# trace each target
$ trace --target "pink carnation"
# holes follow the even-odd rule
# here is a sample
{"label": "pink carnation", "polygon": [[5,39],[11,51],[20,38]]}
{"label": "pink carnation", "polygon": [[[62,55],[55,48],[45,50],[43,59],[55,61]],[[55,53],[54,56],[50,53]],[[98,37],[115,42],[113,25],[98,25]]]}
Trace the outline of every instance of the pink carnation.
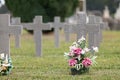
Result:
{"label": "pink carnation", "polygon": [[73,53],[78,56],[79,55],[81,54],[82,49],[81,48],[77,48],[73,50]]}
{"label": "pink carnation", "polygon": [[92,62],[89,58],[85,58],[82,62],[82,64],[86,67],[90,66],[92,63]]}
{"label": "pink carnation", "polygon": [[77,62],[78,61],[74,59],[70,59],[69,62],[70,67],[71,66],[75,66],[75,65]]}

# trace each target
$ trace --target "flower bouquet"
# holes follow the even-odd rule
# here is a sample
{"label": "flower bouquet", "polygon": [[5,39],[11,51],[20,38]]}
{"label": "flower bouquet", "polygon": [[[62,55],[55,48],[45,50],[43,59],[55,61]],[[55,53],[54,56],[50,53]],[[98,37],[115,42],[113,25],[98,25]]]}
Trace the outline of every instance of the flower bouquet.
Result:
{"label": "flower bouquet", "polygon": [[3,52],[1,55],[0,53],[0,59],[1,63],[0,64],[0,73],[1,75],[5,75],[9,74],[13,66],[12,67],[12,62],[10,58],[8,58],[7,54],[5,57]]}
{"label": "flower bouquet", "polygon": [[96,47],[92,47],[92,49],[88,49],[86,46],[86,41],[84,37],[81,37],[78,41],[74,42],[73,43],[69,48],[70,48],[70,50],[67,54],[65,51],[64,56],[67,57],[68,62],[70,67],[71,67],[71,74],[73,75],[77,74],[81,74],[89,71],[90,66],[96,63],[95,59],[96,59],[97,56],[95,56],[95,52],[98,52],[98,48]]}

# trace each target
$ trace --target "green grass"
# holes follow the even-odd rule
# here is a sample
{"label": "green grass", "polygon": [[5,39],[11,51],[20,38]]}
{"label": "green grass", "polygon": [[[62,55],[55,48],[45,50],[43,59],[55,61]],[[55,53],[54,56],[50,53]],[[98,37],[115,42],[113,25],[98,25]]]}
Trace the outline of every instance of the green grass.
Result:
{"label": "green grass", "polygon": [[21,47],[22,48],[18,49],[14,48],[14,39],[15,38],[11,37],[11,56],[13,63],[14,68],[13,68],[11,73],[9,74],[11,75],[4,76],[0,76],[0,80],[120,80],[120,32],[112,31],[107,31],[103,32],[103,41],[99,49],[99,53],[97,53],[98,57],[97,60],[98,64],[95,66],[91,67],[89,73],[84,74],[80,75],[76,75],[74,76],[70,75],[70,69],[66,60],[63,55],[65,51],[66,53],[69,49],[69,47],[74,40],[75,42],[75,35],[71,35],[71,41],[68,43],[67,44],[64,40],[63,33],[61,33],[61,37],[60,46],[59,48],[55,48],[54,45],[54,38],[52,34],[50,35],[44,35],[43,38],[43,52],[42,57],[35,57],[35,50],[34,45],[33,36],[28,34],[25,32],[22,34]]}

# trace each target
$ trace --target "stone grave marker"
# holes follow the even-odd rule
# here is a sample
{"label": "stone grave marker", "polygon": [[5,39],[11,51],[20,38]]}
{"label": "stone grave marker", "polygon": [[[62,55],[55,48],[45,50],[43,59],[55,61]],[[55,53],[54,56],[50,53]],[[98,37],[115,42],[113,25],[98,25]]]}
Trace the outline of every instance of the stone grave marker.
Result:
{"label": "stone grave marker", "polygon": [[102,18],[100,16],[96,16],[95,20],[96,18],[95,22],[96,21],[97,24],[101,24],[100,25],[99,38],[99,39],[101,43],[103,38],[102,35],[102,31],[108,27],[108,26],[107,22],[103,22]]}
{"label": "stone grave marker", "polygon": [[9,39],[11,34],[15,35],[15,37],[16,35],[18,39],[19,38],[21,33],[22,27],[15,25],[10,25],[10,15],[8,14],[0,14],[0,49],[4,54],[5,52],[5,56],[7,54],[9,58],[10,56],[10,39]]}
{"label": "stone grave marker", "polygon": [[[21,42],[20,40],[21,40],[21,38],[20,35],[17,34],[21,34],[21,32],[22,30],[21,31],[18,31],[16,32],[16,31],[12,30],[12,32],[14,32],[15,35],[15,46],[18,48],[21,46],[21,43],[20,42]],[[16,28],[19,28],[22,29],[23,28],[22,25],[20,25],[20,18],[15,18],[14,20],[12,20],[12,23],[10,19],[10,23],[11,25],[21,26],[21,27],[16,27]],[[17,24],[19,22],[19,24]],[[13,19],[13,18],[12,18]],[[22,28],[21,27],[22,27]]]}
{"label": "stone grave marker", "polygon": [[64,30],[65,34],[65,41],[68,42],[70,41],[70,35],[72,27],[73,24],[69,23],[69,19],[67,17],[65,20]]}
{"label": "stone grave marker", "polygon": [[94,47],[92,46],[99,47],[99,34],[100,28],[100,24],[95,23],[95,16],[93,15],[89,15],[89,23],[85,26],[87,26],[86,29],[88,33],[88,38],[89,48],[90,48]]}
{"label": "stone grave marker", "polygon": [[75,24],[72,28],[72,32],[77,34],[77,40],[81,38],[82,36],[86,37],[86,21],[87,17],[86,13],[82,12],[78,12],[80,13],[77,13],[76,17],[77,21],[76,19],[77,23],[78,24]]}
{"label": "stone grave marker", "polygon": [[97,24],[100,24],[100,28],[99,35],[100,39],[99,37],[100,42],[102,42],[102,30],[105,29],[103,28],[107,26],[105,22],[103,22],[101,17],[97,16],[96,17],[95,19],[97,20],[95,20]]}
{"label": "stone grave marker", "polygon": [[34,20],[34,25],[35,23],[34,27],[30,27],[29,29],[34,30],[34,39],[36,43],[36,50],[37,56],[41,56],[40,52],[41,54],[42,52],[42,30],[51,30],[51,28],[50,24],[45,23],[44,24],[42,20],[43,20],[42,16],[36,16]]}
{"label": "stone grave marker", "polygon": [[10,21],[11,24],[14,25],[21,25],[21,18],[19,17],[12,17]]}
{"label": "stone grave marker", "polygon": [[60,43],[59,38],[59,32],[60,28],[63,28],[65,24],[61,22],[60,17],[56,16],[55,18],[54,16],[54,22],[52,24],[52,28],[53,26],[55,31],[54,34],[55,38],[54,36],[55,40],[55,47],[57,47],[58,48],[60,44],[58,43]]}

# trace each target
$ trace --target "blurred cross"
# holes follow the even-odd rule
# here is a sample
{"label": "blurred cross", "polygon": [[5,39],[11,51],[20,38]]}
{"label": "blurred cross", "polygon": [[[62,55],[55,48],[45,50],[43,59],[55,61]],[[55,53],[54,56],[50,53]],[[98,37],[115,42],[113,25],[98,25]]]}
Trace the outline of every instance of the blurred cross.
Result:
{"label": "blurred cross", "polygon": [[22,27],[17,25],[11,25],[10,22],[10,15],[8,14],[0,14],[0,50],[6,54],[8,54],[8,58],[10,55],[10,41],[9,36],[12,35],[10,34],[15,35],[15,40],[16,38],[19,42],[21,33],[22,30]]}

